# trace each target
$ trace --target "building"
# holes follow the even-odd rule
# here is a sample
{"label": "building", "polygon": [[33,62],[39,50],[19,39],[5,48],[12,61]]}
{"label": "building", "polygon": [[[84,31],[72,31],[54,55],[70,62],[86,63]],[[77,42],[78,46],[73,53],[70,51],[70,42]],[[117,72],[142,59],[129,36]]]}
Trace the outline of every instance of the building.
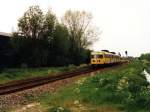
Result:
{"label": "building", "polygon": [[0,67],[3,67],[8,66],[11,60],[11,55],[12,53],[10,41],[11,34],[6,33],[2,32],[0,32]]}

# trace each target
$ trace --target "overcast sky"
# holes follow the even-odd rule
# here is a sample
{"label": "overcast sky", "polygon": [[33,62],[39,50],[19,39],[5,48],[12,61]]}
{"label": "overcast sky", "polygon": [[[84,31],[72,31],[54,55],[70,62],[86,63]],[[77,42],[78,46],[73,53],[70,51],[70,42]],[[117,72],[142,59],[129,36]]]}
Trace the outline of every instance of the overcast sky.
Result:
{"label": "overcast sky", "polygon": [[94,23],[99,29],[103,33],[98,37],[100,37],[99,41],[95,42],[93,47],[91,47],[95,50],[107,49],[111,51],[120,52],[124,55],[124,51],[127,50],[129,55],[132,56],[138,56],[142,53],[150,52],[150,0],[1,0],[0,3],[0,32],[11,32],[16,29],[18,20],[28,8],[29,6],[34,5],[39,5],[42,10],[46,11],[51,8],[58,18],[60,18],[64,14],[66,10],[70,9],[75,10],[84,10],[92,13],[94,18],[93,21]]}

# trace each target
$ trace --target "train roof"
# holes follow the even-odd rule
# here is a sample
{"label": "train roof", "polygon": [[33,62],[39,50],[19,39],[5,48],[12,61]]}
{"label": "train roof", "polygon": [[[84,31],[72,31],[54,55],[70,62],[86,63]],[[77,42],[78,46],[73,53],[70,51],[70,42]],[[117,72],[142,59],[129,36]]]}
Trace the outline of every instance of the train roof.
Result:
{"label": "train roof", "polygon": [[91,52],[91,54],[111,54],[111,53],[103,51],[95,51]]}
{"label": "train roof", "polygon": [[109,52],[109,50],[108,50],[102,50],[100,51]]}
{"label": "train roof", "polygon": [[111,52],[101,51],[94,51],[90,53],[92,54],[90,55],[101,54],[105,54],[119,56],[116,54],[113,53],[115,52]]}

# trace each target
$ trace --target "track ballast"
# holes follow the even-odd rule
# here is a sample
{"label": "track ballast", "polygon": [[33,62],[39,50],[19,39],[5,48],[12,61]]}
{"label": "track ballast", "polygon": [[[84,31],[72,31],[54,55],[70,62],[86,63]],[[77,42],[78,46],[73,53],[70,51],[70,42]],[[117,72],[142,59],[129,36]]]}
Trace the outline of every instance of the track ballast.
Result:
{"label": "track ballast", "polygon": [[[8,82],[9,83],[1,84],[0,87],[0,95],[3,95],[12,93],[20,91],[27,89],[31,89],[30,88],[45,84],[50,82],[54,82],[55,81],[64,79],[80,75],[89,73],[97,71],[106,68],[104,67],[99,67],[95,68],[89,67],[85,67],[72,71],[64,73],[57,74],[56,76],[49,76],[51,75],[47,76],[37,77],[21,80]],[[106,67],[108,68],[112,68],[112,66],[110,67]],[[115,66],[117,66],[116,64]]]}

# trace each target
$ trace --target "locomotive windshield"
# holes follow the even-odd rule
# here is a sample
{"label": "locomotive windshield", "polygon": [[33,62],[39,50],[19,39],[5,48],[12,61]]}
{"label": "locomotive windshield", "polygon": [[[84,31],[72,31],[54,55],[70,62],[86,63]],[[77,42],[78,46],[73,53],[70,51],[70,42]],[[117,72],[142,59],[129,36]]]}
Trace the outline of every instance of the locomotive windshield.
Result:
{"label": "locomotive windshield", "polygon": [[103,55],[91,55],[91,58],[103,58]]}

